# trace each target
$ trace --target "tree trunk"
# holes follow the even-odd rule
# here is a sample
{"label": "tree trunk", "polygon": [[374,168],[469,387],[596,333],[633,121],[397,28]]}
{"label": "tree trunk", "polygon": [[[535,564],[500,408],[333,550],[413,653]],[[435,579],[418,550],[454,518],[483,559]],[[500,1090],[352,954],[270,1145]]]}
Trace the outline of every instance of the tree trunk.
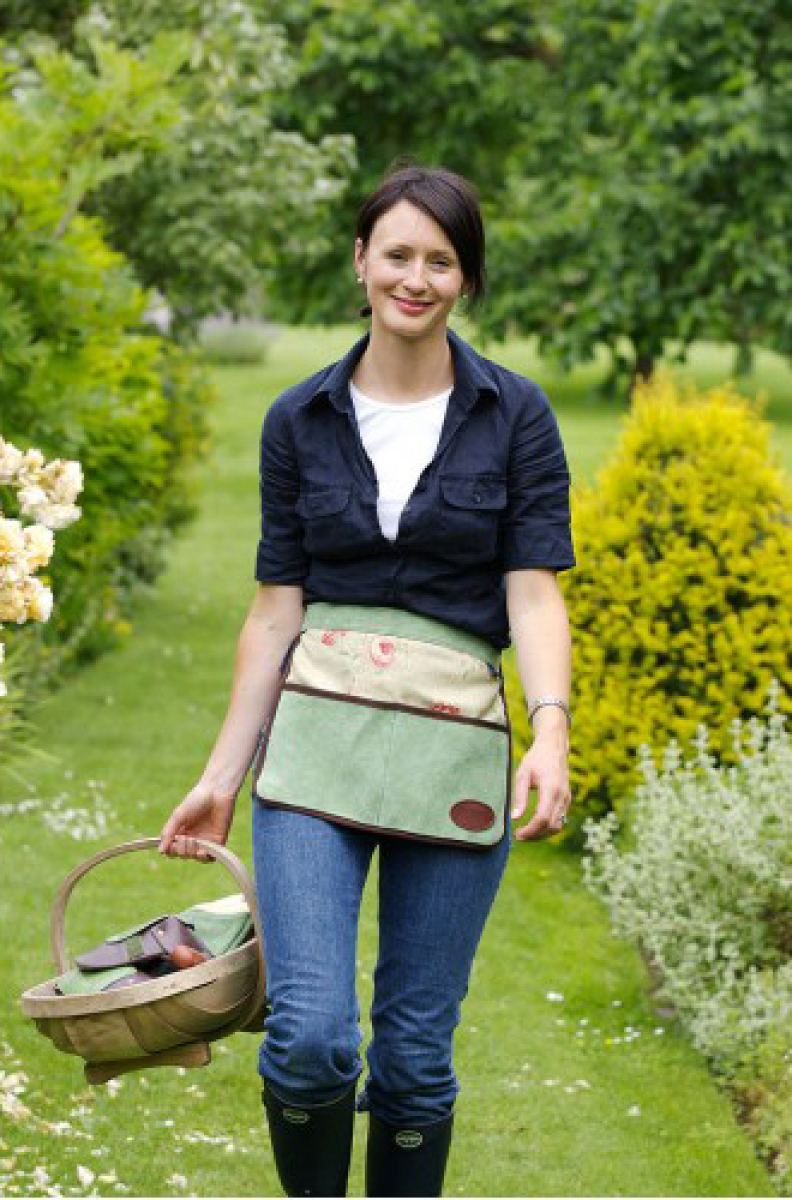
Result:
{"label": "tree trunk", "polygon": [[639,378],[646,382],[651,378],[654,368],[655,359],[653,354],[649,352],[644,352],[640,350],[636,352],[631,383],[631,393]]}

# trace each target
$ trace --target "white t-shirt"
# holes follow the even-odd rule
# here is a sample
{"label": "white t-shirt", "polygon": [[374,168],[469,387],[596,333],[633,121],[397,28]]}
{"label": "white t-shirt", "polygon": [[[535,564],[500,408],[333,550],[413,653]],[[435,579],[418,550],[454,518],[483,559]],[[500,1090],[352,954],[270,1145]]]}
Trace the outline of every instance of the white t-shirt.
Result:
{"label": "white t-shirt", "polygon": [[372,400],[350,382],[350,391],[363,444],[374,466],[378,482],[378,518],[384,537],[395,541],[402,511],[413,491],[421,472],[435,455],[452,388],[420,402],[392,403]]}

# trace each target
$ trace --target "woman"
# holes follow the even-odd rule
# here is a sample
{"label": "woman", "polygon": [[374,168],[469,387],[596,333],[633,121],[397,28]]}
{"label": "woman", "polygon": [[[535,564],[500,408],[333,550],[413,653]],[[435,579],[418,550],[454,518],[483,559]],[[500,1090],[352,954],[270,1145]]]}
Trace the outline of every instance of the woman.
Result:
{"label": "woman", "polygon": [[[474,190],[448,170],[408,166],[393,170],[360,209],[354,255],[357,278],[366,290],[371,329],[344,358],[279,396],[264,418],[261,447],[262,530],[257,561],[258,590],[239,640],[229,710],[201,779],[163,826],[162,851],[201,859],[194,837],[226,842],[238,792],[254,756],[253,851],[271,1010],[259,1056],[264,1101],[279,1178],[288,1195],[346,1195],[355,1109],[369,1111],[366,1195],[440,1196],[459,1088],[452,1066],[452,1041],[474,956],[510,851],[509,814],[523,816],[532,787],[539,791],[535,815],[515,833],[520,842],[559,832],[570,801],[567,767],[571,649],[567,616],[555,572],[574,566],[569,517],[569,472],[555,417],[538,385],[483,358],[447,328],[448,317],[462,296],[478,301],[484,285],[484,232]],[[355,1105],[361,1037],[355,983],[357,925],[362,892],[375,846],[379,848],[379,937],[367,1082]],[[510,797],[510,732],[499,661],[511,635],[533,724],[534,742],[517,770],[514,796]]]}

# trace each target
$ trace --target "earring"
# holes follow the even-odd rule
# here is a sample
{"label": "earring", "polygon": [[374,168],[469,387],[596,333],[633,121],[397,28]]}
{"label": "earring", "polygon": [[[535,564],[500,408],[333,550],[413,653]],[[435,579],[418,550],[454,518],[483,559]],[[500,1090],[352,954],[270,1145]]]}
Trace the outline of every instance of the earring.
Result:
{"label": "earring", "polygon": [[363,283],[363,279],[362,276],[357,276],[357,282],[362,284]]}

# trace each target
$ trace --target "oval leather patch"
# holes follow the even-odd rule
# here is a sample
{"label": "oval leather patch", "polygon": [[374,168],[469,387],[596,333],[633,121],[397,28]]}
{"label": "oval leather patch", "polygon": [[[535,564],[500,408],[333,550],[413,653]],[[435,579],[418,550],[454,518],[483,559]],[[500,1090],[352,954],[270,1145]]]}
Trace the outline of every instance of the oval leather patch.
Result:
{"label": "oval leather patch", "polygon": [[396,1133],[394,1140],[399,1146],[405,1149],[415,1149],[423,1143],[423,1135],[416,1131],[404,1130]]}
{"label": "oval leather patch", "polygon": [[495,814],[492,808],[485,803],[474,799],[466,799],[458,802],[451,807],[450,814],[452,821],[459,827],[469,831],[479,832],[490,828],[495,823]]}

